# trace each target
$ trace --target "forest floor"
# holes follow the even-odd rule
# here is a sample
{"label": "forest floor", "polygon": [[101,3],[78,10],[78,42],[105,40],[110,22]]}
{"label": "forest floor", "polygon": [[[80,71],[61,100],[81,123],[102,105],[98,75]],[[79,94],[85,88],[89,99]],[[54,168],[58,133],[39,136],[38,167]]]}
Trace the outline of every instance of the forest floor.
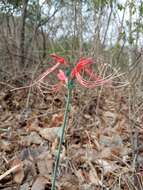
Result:
{"label": "forest floor", "polygon": [[[58,190],[119,190],[143,190],[143,149],[142,144],[143,136],[143,116],[139,115],[136,121],[132,116],[129,104],[128,89],[111,89],[106,87],[102,89],[91,90],[75,89],[72,95],[71,111],[69,115],[69,119],[65,137],[65,142],[62,148],[60,164],[57,176],[57,181],[56,185]],[[44,97],[32,91],[28,100],[28,89],[14,91],[12,92],[6,88],[1,88],[0,95],[0,189],[5,190],[26,190],[30,189],[35,190],[50,190],[51,186],[51,179],[55,157],[58,146],[60,131],[63,120],[64,109],[65,107],[66,91],[61,94],[48,94]]]}

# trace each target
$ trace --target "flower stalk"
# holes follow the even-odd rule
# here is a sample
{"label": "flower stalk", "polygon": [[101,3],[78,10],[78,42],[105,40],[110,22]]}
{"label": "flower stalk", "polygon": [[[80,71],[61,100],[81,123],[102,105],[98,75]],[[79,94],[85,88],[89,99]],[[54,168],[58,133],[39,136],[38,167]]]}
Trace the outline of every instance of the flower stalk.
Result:
{"label": "flower stalk", "polygon": [[58,152],[56,158],[54,169],[53,174],[52,185],[51,190],[55,190],[55,186],[57,174],[59,165],[61,151],[63,142],[64,142],[64,138],[65,130],[67,126],[68,115],[70,106],[71,96],[72,89],[70,83],[71,81],[68,82],[68,86],[67,90],[68,88],[68,93],[66,105],[64,116],[64,122],[63,120],[62,130],[61,134],[60,139],[58,150]]}

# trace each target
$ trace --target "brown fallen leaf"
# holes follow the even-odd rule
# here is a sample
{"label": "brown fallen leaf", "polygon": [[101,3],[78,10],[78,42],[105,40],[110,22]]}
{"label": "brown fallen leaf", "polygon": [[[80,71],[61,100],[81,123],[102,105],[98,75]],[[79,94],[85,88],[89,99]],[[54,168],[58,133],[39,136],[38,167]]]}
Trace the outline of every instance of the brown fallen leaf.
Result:
{"label": "brown fallen leaf", "polygon": [[108,172],[112,172],[116,170],[118,167],[114,162],[110,162],[103,159],[99,159],[98,158],[97,163],[100,167],[102,167],[104,174],[107,174]]}
{"label": "brown fallen leaf", "polygon": [[[54,127],[57,126],[57,124],[55,124],[55,126],[54,125],[53,127],[54,123],[52,125],[52,127],[48,127],[44,128],[39,127],[39,125],[38,120],[34,120],[34,122],[30,123],[27,127],[27,131],[33,132],[33,131],[38,133],[45,139],[51,141],[49,142],[53,142],[57,137],[60,137],[61,133],[61,127],[56,127]],[[58,121],[58,125],[59,126],[59,122]],[[56,121],[52,121],[54,122]],[[39,140],[40,142],[40,139]]]}
{"label": "brown fallen leaf", "polygon": [[112,126],[112,124],[114,124],[117,117],[117,114],[113,112],[107,111],[104,113],[104,119],[106,120],[106,124],[110,126]]}
{"label": "brown fallen leaf", "polygon": [[0,151],[5,151],[10,152],[12,147],[11,143],[10,142],[6,140],[0,139]]}
{"label": "brown fallen leaf", "polygon": [[21,138],[21,144],[26,146],[30,146],[32,144],[38,144],[36,145],[42,144],[43,140],[38,134],[37,132],[33,131],[29,134],[31,135],[23,136]]}
{"label": "brown fallen leaf", "polygon": [[27,182],[21,185],[20,186],[20,190],[29,190],[31,188],[29,186],[31,185]]}
{"label": "brown fallen leaf", "polygon": [[53,169],[53,160],[52,156],[49,152],[45,152],[41,154],[37,159],[37,165],[39,172],[41,176],[49,177],[50,174],[51,176]]}
{"label": "brown fallen leaf", "polygon": [[58,113],[60,114],[54,114],[52,117],[52,119],[50,125],[52,127],[60,127],[58,126],[62,125],[64,116],[63,113]]}
{"label": "brown fallen leaf", "polygon": [[11,163],[11,167],[13,167],[17,165],[19,165],[19,166],[14,172],[14,180],[17,184],[21,184],[24,178],[24,173],[23,162],[17,158],[15,158]]}
{"label": "brown fallen leaf", "polygon": [[90,170],[89,172],[89,176],[88,176],[91,184],[100,185],[102,185],[102,183],[97,174],[96,170]]}
{"label": "brown fallen leaf", "polygon": [[60,190],[79,190],[79,183],[77,177],[71,174],[66,174],[65,176],[61,178],[59,186],[60,186]]}
{"label": "brown fallen leaf", "polygon": [[123,144],[121,136],[117,135],[119,134],[116,134],[108,136],[106,135],[100,135],[99,140],[100,144],[104,147],[117,147],[122,148],[123,146]]}
{"label": "brown fallen leaf", "polygon": [[93,162],[88,161],[88,164],[90,168],[90,172],[89,170],[88,176],[90,183],[98,186],[98,185],[102,186],[103,185],[101,179],[100,181],[100,177],[99,177],[97,172],[96,169],[92,163]]}
{"label": "brown fallen leaf", "polygon": [[26,128],[27,132],[35,131],[38,132],[39,130],[39,120],[37,118],[31,121],[27,122],[27,124]]}
{"label": "brown fallen leaf", "polygon": [[61,132],[62,128],[60,127],[53,127],[51,128],[40,128],[39,130],[39,134],[45,139],[51,141],[49,142],[53,142],[56,138],[61,136]]}
{"label": "brown fallen leaf", "polygon": [[50,184],[49,180],[43,176],[38,176],[32,186],[31,190],[45,190],[47,184]]}

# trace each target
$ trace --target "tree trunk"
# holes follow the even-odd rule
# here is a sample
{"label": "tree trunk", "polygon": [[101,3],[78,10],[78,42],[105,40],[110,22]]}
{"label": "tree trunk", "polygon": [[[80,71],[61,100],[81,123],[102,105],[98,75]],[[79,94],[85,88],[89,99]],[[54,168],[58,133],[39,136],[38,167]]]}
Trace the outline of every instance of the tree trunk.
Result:
{"label": "tree trunk", "polygon": [[20,68],[23,68],[25,63],[25,27],[26,21],[27,11],[28,1],[30,0],[23,0],[22,10],[21,21],[20,36],[20,45],[19,49],[20,57],[20,62],[19,64]]}

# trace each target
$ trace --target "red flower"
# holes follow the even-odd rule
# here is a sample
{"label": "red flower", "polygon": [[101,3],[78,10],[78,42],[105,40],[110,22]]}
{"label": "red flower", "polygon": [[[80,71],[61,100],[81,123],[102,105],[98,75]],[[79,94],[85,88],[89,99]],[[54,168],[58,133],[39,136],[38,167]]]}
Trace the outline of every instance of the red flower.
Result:
{"label": "red flower", "polygon": [[[77,80],[80,84],[81,85],[87,88],[95,88],[96,86],[100,86],[104,84],[111,79],[112,74],[105,78],[103,78],[97,74],[92,71],[91,66],[94,62],[92,59],[93,58],[81,58],[75,67],[72,69],[71,74],[69,78],[69,80],[72,80],[77,79]],[[68,84],[68,78],[65,73],[61,70],[60,69],[57,75],[57,76],[60,81],[56,84],[48,84],[46,80],[45,80],[48,75],[53,72],[62,64],[67,65],[67,63],[64,58],[54,54],[49,55],[56,61],[56,63],[53,67],[49,68],[43,73],[30,85],[25,87],[17,88],[18,89],[29,88],[27,87],[37,86],[40,90],[42,92],[46,92],[45,90],[59,91],[62,87]],[[88,80],[83,78],[82,75],[82,74],[86,74],[86,78],[88,75]]]}
{"label": "red flower", "polygon": [[76,75],[78,73],[88,65],[93,64],[94,63],[92,59],[90,58],[81,58],[74,69],[72,71],[71,76],[74,78]]}
{"label": "red flower", "polygon": [[[51,57],[57,62],[56,65],[55,65],[52,67],[48,69],[40,76],[38,80],[36,80],[35,84],[37,84],[39,89],[40,89],[42,93],[41,87],[43,89],[47,89],[53,91],[58,91],[60,88],[61,90],[61,88],[63,84],[61,82],[57,84],[53,85],[47,84],[47,83],[43,81],[47,75],[48,75],[53,72],[62,64],[67,65],[67,63],[64,58],[59,56],[55,54],[50,54]],[[58,76],[57,74],[58,78],[62,81],[63,80],[62,77],[64,77],[60,75],[62,75],[61,70],[59,74],[58,72]]]}
{"label": "red flower", "polygon": [[50,58],[51,56],[56,62],[61,63],[66,65],[67,63],[64,58],[59,56],[55,54],[50,54]]}
{"label": "red flower", "polygon": [[58,89],[58,88],[62,86],[58,84],[52,85],[48,84],[45,82],[44,81],[44,80],[49,74],[53,72],[62,64],[67,65],[67,63],[64,58],[54,54],[49,55],[56,61],[56,64],[53,66],[49,68],[43,73],[31,84],[27,86],[16,88],[12,90],[16,90],[28,88],[35,86],[37,86],[40,91],[42,92],[41,88],[42,89],[46,89],[54,91]]}
{"label": "red flower", "polygon": [[[72,80],[74,78],[76,78],[79,83],[83,86],[87,88],[95,88],[96,86],[100,86],[107,82],[108,81],[110,77],[104,78],[101,77],[94,73],[92,69],[90,69],[90,65],[94,63],[92,59],[90,58],[81,58],[74,69],[72,71],[71,76]],[[85,73],[89,76],[89,80],[86,80],[82,77],[81,72],[81,71],[85,71],[83,72]]]}

